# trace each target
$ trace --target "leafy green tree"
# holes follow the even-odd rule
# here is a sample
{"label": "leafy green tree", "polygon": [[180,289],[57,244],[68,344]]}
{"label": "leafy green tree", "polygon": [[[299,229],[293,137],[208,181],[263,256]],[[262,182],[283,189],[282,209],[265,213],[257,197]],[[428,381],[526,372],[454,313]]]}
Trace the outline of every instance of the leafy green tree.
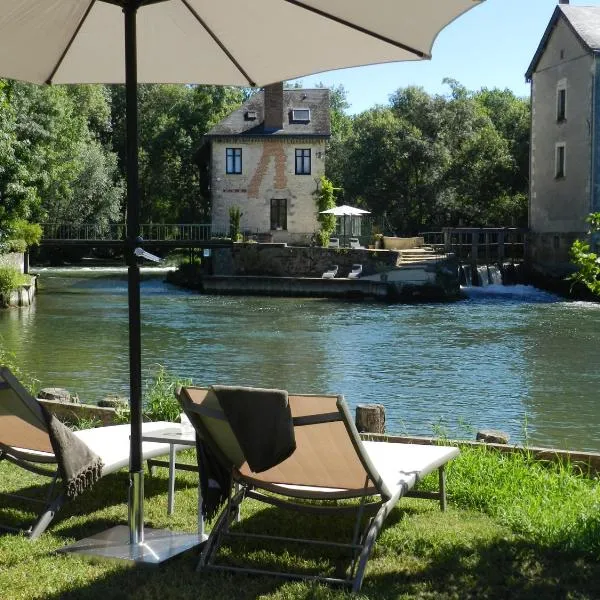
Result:
{"label": "leafy green tree", "polygon": [[[341,85],[330,89],[330,108],[331,136],[326,153],[325,174],[327,178],[333,181],[341,181],[343,176],[345,166],[349,158],[347,153],[348,149],[347,142],[351,134],[353,119],[346,113],[350,106],[347,100],[347,92]],[[338,193],[338,197],[341,202],[344,202],[345,190],[341,187]],[[317,87],[325,87],[321,82]]]}
{"label": "leafy green tree", "polygon": [[90,129],[90,123],[97,123],[108,114],[106,107],[101,111],[97,105],[108,98],[103,92],[90,89],[79,92],[66,86],[45,87],[12,82],[11,103],[16,113],[17,138],[26,150],[19,154],[19,161],[29,174],[41,201],[30,213],[34,220],[42,221],[79,223],[88,222],[103,223],[119,217],[122,193],[122,186],[112,150],[101,144],[99,130]]}
{"label": "leafy green tree", "polygon": [[[141,215],[142,221],[155,222],[192,222],[207,217],[200,172],[197,165],[196,156],[203,135],[215,124],[241,104],[244,93],[243,89],[220,86],[157,85],[139,86],[139,156]],[[123,86],[112,86],[111,91],[113,103],[112,124],[114,148],[118,155],[121,172],[125,174],[125,102]]]}
{"label": "leafy green tree", "polygon": [[11,102],[13,82],[0,79],[0,244],[12,236],[12,228],[17,220],[30,218],[36,213],[40,203],[40,197],[26,159],[29,151],[29,142],[19,137],[17,115]]}
{"label": "leafy green tree", "polygon": [[399,88],[390,98],[389,107],[375,107],[353,118],[347,137],[336,140],[331,167],[328,163],[327,173],[335,173],[344,190],[345,200],[350,203],[363,201],[376,217],[385,217],[397,234],[413,234],[426,229],[452,225],[481,226],[527,225],[527,171],[529,128],[529,109],[525,102],[506,91],[486,90],[474,94],[454,80],[445,80],[450,89],[449,95],[430,95],[419,87]]}

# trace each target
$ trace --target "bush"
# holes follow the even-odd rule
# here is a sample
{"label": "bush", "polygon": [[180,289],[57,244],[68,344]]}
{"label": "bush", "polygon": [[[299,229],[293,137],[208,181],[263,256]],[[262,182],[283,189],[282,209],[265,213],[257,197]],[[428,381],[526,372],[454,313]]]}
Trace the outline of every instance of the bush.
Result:
{"label": "bush", "polygon": [[4,247],[5,252],[9,253],[13,252],[24,253],[27,249],[27,245],[24,239],[10,239],[5,242]]}
{"label": "bush", "polygon": [[240,227],[242,213],[240,212],[240,208],[234,206],[229,208],[230,228],[230,234],[231,238],[234,242],[238,242],[242,240],[242,237]]}
{"label": "bush", "polygon": [[[570,252],[571,260],[578,270],[567,278],[575,284],[577,283],[583,285],[593,294],[600,299],[600,259],[597,253],[591,251],[590,243],[578,239],[573,242]],[[591,229],[590,234],[597,234],[600,230],[600,213],[591,213],[586,220],[590,223]]]}
{"label": "bush", "polygon": [[8,225],[4,233],[0,251],[5,252],[24,252],[30,247],[39,244],[42,236],[42,229],[40,225],[36,223],[30,223],[24,219],[18,219]]}
{"label": "bush", "polygon": [[0,296],[4,296],[6,300],[10,292],[18,288],[22,285],[30,283],[31,279],[30,277],[19,272],[16,268],[10,267],[0,267]]}

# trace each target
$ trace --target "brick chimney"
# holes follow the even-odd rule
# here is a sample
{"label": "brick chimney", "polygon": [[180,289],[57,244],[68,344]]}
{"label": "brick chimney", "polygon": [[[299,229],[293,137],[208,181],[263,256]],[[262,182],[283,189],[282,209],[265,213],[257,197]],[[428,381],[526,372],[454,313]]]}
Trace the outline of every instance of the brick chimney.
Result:
{"label": "brick chimney", "polygon": [[275,130],[282,129],[284,117],[283,112],[283,82],[278,82],[264,87],[264,130]]}

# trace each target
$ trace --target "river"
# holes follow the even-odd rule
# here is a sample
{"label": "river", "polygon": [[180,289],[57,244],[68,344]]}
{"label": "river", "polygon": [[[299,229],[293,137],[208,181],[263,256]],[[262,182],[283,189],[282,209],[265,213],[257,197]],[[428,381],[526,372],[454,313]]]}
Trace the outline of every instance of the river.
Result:
{"label": "river", "polygon": [[[182,290],[163,282],[164,272],[144,269],[142,285],[142,338],[144,379],[148,379],[159,363],[180,377],[191,378],[198,384],[238,384],[281,388],[304,393],[341,392],[350,404],[378,402],[386,405],[388,433],[419,435],[443,434],[472,439],[477,428],[497,428],[509,433],[512,441],[574,449],[600,451],[598,392],[600,385],[600,305],[566,301],[533,288],[492,286],[468,290],[469,298],[458,303],[409,305],[294,298],[206,296]],[[40,269],[39,293],[32,307],[0,311],[0,336],[24,370],[36,376],[43,386],[62,386],[78,394],[83,402],[94,402],[109,394],[128,394],[127,283],[125,269]]]}

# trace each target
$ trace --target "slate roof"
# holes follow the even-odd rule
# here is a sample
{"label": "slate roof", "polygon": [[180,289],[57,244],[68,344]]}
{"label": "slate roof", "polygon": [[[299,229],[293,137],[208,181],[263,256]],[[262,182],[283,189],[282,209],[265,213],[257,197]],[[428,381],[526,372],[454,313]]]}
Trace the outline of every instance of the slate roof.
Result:
{"label": "slate roof", "polygon": [[[284,110],[283,129],[273,131],[264,129],[264,92],[262,91],[256,93],[238,109],[227,116],[206,134],[204,138],[212,138],[220,136],[235,136],[239,135],[252,136],[296,136],[329,137],[331,133],[330,116],[329,90],[322,88],[318,89],[283,89],[283,104]],[[293,122],[292,117],[292,109],[303,109],[310,108],[310,122]],[[249,111],[256,111],[256,120],[248,120],[245,115]]]}
{"label": "slate roof", "polygon": [[598,52],[600,49],[600,6],[575,6],[563,4],[557,5],[531,63],[526,72],[526,80],[531,82],[531,78],[544,51],[551,35],[557,23],[559,18],[564,18],[566,22],[580,42],[591,52]]}

